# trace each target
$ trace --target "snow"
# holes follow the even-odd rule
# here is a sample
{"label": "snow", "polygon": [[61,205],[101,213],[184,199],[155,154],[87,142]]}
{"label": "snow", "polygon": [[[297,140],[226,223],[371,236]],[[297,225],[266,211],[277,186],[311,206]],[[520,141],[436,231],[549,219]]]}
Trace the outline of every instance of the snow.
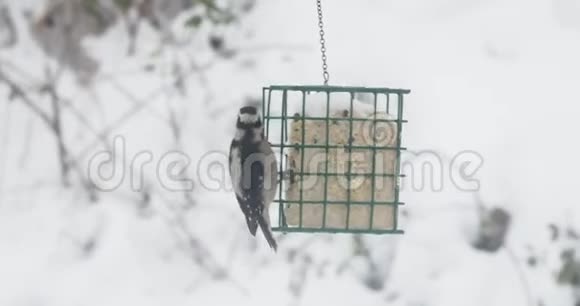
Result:
{"label": "snow", "polygon": [[[141,204],[141,194],[131,190],[127,178],[115,193],[101,193],[99,203],[90,203],[77,181],[68,190],[60,187],[56,148],[52,133],[18,101],[0,103],[0,306],[144,305],[234,304],[239,305],[380,305],[529,305],[518,269],[522,269],[535,302],[541,299],[545,305],[572,305],[572,290],[555,282],[561,247],[548,239],[548,223],[578,225],[580,215],[576,196],[580,146],[573,131],[578,130],[580,69],[579,3],[572,0],[499,0],[323,1],[331,84],[405,88],[412,90],[405,103],[404,145],[413,151],[404,156],[417,175],[421,175],[422,152],[437,152],[443,173],[443,190],[405,188],[401,195],[408,217],[401,219],[402,236],[363,237],[386,280],[383,290],[370,290],[360,279],[369,273],[348,235],[279,234],[280,253],[273,255],[260,235],[249,237],[226,175],[217,167],[208,172],[219,179],[216,188],[208,189],[207,175],[196,170],[200,160],[207,166],[217,159],[223,163],[234,130],[235,116],[246,97],[259,97],[263,86],[274,84],[320,84],[322,80],[314,1],[261,0],[240,25],[223,30],[229,42],[242,50],[236,59],[216,59],[205,47],[157,52],[159,39],[145,28],[135,58],[126,59],[123,26],[119,25],[98,39],[91,38],[84,43],[104,64],[93,89],[80,88],[69,74],[64,75],[61,90],[98,129],[114,124],[114,134],[124,136],[127,160],[121,167],[131,169],[130,161],[143,150],[152,153],[153,161],[144,168],[147,186],[153,191],[149,204]],[[183,125],[181,149],[192,161],[187,171],[198,187],[192,191],[196,207],[184,207],[182,193],[168,191],[156,180],[155,167],[176,144],[168,122],[173,116]],[[488,206],[500,206],[513,213],[513,227],[507,239],[508,248],[491,255],[479,252],[468,245],[477,229],[477,197]],[[0,50],[2,69],[23,83],[42,79],[46,58],[26,33],[15,49]],[[481,187],[477,193],[457,189],[449,173],[462,167],[452,163],[454,157],[465,149],[477,152],[484,162],[476,175]],[[177,225],[179,217],[210,252],[210,264],[225,268],[229,274],[220,280],[197,264],[186,237]],[[213,63],[202,75],[194,74],[186,80],[187,96],[179,95],[169,84],[173,62],[185,63],[193,57],[200,66]],[[65,118],[68,144],[78,153],[94,142],[94,135],[70,116]],[[16,16],[25,7],[39,8],[36,1],[10,2]],[[525,265],[531,249],[540,257],[541,265],[534,269]],[[304,285],[301,297],[294,297],[289,288],[296,284]],[[24,17],[17,17],[17,28],[26,29]],[[204,46],[203,35],[193,37],[194,43]],[[143,72],[146,64],[156,66],[152,73]],[[48,99],[39,99],[43,109],[49,109]],[[298,274],[304,265],[307,272],[303,281]],[[5,87],[0,85],[0,97],[8,96]],[[104,148],[92,145],[91,153]],[[517,265],[509,258],[513,252]]]}

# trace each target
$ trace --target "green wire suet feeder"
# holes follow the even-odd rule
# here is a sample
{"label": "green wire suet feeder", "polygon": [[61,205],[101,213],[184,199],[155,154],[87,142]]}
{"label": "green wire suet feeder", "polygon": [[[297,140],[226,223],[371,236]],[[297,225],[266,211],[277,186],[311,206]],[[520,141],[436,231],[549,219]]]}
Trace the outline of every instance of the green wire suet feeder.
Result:
{"label": "green wire suet feeder", "polygon": [[327,69],[321,3],[317,0],[322,52],[324,85],[312,86],[290,85],[274,85],[263,88],[262,109],[266,137],[277,153],[279,182],[277,198],[274,202],[277,206],[277,222],[273,222],[272,229],[279,232],[362,233],[383,234],[404,232],[398,228],[399,200],[399,179],[404,176],[400,173],[402,144],[401,137],[404,122],[403,115],[404,96],[411,91],[404,89],[334,86],[328,85],[329,75]]}

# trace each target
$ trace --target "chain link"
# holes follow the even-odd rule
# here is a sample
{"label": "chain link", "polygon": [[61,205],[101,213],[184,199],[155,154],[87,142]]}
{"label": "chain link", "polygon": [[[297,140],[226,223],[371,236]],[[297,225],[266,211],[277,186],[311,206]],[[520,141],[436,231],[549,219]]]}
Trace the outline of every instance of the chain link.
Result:
{"label": "chain link", "polygon": [[317,0],[318,21],[321,49],[320,47],[322,62],[322,66],[324,82],[324,85],[328,85],[329,80],[330,76],[328,71],[327,58],[326,53],[325,38],[324,36],[325,34],[323,26],[324,26],[323,22],[322,9],[321,0]]}

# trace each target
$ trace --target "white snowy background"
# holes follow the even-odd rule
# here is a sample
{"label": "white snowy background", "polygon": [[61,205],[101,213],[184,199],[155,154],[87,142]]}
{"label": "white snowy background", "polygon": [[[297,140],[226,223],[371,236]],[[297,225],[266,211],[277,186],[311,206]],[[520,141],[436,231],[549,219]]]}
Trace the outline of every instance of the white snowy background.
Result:
{"label": "white snowy background", "polygon": [[[405,107],[404,145],[410,149],[405,165],[414,172],[406,179],[401,198],[406,203],[401,222],[405,235],[381,236],[278,234],[279,252],[273,253],[259,234],[256,240],[249,235],[224,171],[213,168],[212,175],[222,176],[222,187],[200,173],[214,160],[225,160],[238,108],[249,99],[261,97],[261,87],[272,84],[318,84],[322,82],[315,0],[272,0],[238,1],[247,5],[233,24],[214,26],[204,20],[198,27],[183,26],[193,13],[185,10],[163,20],[164,35],[144,22],[140,28],[132,55],[128,54],[129,38],[125,21],[120,19],[101,33],[83,36],[79,43],[100,68],[86,81],[83,69],[67,67],[42,46],[43,40],[57,49],[69,46],[39,21],[46,11],[45,0],[2,0],[0,6],[11,17],[0,20],[0,306],[255,305],[394,305],[423,306],[479,305],[580,306],[580,248],[580,205],[577,196],[580,167],[580,105],[580,0],[323,0],[331,84],[411,88]],[[89,158],[113,146],[115,136],[123,136],[126,151],[116,153],[116,165],[126,176],[114,191],[100,192],[87,185]],[[194,181],[188,192],[172,191],[162,185],[155,171],[164,154],[175,151],[183,152],[191,159],[186,173],[179,174]],[[496,208],[510,215],[505,240],[491,250],[476,246],[486,214]],[[451,160],[465,151],[474,151],[484,162],[471,179],[479,180],[479,191],[462,191],[452,179],[452,172],[466,170]],[[409,181],[433,178],[422,166],[425,161],[442,165],[442,189],[412,188]],[[57,139],[62,139],[67,155],[64,162],[70,169],[64,179]],[[131,165],[133,157],[147,158],[151,154],[141,176]],[[145,178],[140,190],[131,187],[131,174]],[[60,138],[52,124],[57,109],[60,116]]]}

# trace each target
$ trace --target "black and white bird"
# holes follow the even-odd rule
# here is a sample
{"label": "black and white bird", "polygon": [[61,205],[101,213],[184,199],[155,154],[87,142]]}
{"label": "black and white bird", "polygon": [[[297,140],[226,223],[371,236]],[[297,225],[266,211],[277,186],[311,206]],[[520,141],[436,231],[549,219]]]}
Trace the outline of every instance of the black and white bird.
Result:
{"label": "black and white bird", "polygon": [[258,225],[272,250],[277,251],[277,244],[272,233],[269,212],[269,207],[276,195],[277,179],[277,161],[269,143],[264,137],[262,122],[256,106],[243,106],[239,111],[236,126],[236,134],[230,145],[229,164],[230,176],[237,200],[246,220],[247,226],[251,234],[255,237]]}

